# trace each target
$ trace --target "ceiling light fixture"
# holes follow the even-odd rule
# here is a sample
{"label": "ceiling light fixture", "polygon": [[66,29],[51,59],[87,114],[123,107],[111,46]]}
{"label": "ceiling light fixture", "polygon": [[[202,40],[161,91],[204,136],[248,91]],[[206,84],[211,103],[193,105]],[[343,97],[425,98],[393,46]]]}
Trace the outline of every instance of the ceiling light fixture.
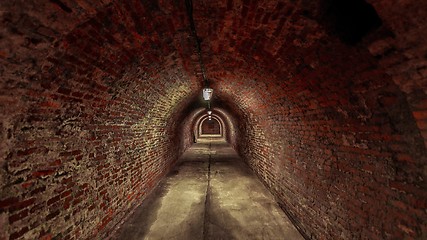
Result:
{"label": "ceiling light fixture", "polygon": [[211,100],[213,92],[213,89],[211,88],[204,88],[203,91],[203,96],[204,100],[209,101]]}

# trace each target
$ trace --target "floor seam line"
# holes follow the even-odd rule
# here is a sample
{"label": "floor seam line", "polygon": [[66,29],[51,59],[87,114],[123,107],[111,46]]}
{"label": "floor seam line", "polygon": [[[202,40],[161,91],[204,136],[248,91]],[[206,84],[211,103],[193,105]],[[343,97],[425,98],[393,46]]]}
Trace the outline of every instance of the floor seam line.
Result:
{"label": "floor seam line", "polygon": [[208,166],[208,174],[207,185],[205,201],[204,217],[203,228],[203,239],[208,239],[209,225],[209,212],[208,214],[210,195],[210,191],[211,171],[211,143],[209,143],[209,147]]}

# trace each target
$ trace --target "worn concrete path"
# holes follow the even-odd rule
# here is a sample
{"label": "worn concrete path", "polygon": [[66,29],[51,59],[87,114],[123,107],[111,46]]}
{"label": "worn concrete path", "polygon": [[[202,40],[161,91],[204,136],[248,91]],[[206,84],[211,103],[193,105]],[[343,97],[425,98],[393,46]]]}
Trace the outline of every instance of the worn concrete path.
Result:
{"label": "worn concrete path", "polygon": [[273,197],[227,143],[215,141],[195,144],[183,155],[174,171],[162,181],[156,189],[121,227],[112,238],[121,240],[150,239],[156,240],[165,239],[189,240],[206,239],[245,239],[283,239],[296,240],[303,239],[299,233],[276,203]]}

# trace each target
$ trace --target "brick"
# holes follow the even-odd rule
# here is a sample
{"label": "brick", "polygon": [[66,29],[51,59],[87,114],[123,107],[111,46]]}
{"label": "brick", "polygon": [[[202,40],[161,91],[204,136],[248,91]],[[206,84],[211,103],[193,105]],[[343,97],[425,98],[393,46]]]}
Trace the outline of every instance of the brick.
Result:
{"label": "brick", "polygon": [[11,197],[4,199],[0,200],[0,209],[4,209],[8,207],[13,205],[14,204],[19,201],[19,198],[15,197]]}
{"label": "brick", "polygon": [[9,238],[11,240],[17,239],[24,235],[25,233],[29,231],[29,228],[28,227],[24,227],[19,230],[20,231],[14,232],[12,233]]}
{"label": "brick", "polygon": [[71,91],[70,89],[64,87],[60,87],[57,92],[61,94],[68,95],[70,95]]}
{"label": "brick", "polygon": [[52,238],[52,234],[48,233],[49,234],[46,234],[40,237],[40,240],[51,240]]}
{"label": "brick", "polygon": [[40,178],[46,177],[53,174],[54,172],[55,174],[55,170],[47,169],[46,170],[42,170],[34,172],[32,174],[33,177]]}
{"label": "brick", "polygon": [[27,217],[29,212],[28,209],[26,209],[16,214],[10,216],[9,219],[9,223],[11,224],[26,217],[26,215]]}
{"label": "brick", "polygon": [[45,101],[47,102],[43,102],[39,105],[42,107],[57,109],[60,107],[60,103],[53,101]]}
{"label": "brick", "polygon": [[59,201],[60,197],[60,195],[58,195],[48,200],[47,203],[48,206],[53,204]]}
{"label": "brick", "polygon": [[404,154],[398,154],[397,156],[397,160],[400,161],[404,162],[415,163],[415,161],[410,155]]}
{"label": "brick", "polygon": [[30,148],[25,150],[20,150],[17,152],[17,156],[24,156],[29,155],[34,153],[38,150],[35,146],[34,148]]}
{"label": "brick", "polygon": [[14,204],[10,206],[10,211],[13,212],[22,209],[26,208],[32,205],[36,202],[36,198],[32,198],[21,201],[17,201],[13,203]]}
{"label": "brick", "polygon": [[427,120],[427,110],[423,111],[414,111],[413,113],[413,117],[414,115],[415,119],[420,120]]}
{"label": "brick", "polygon": [[64,198],[68,196],[72,193],[72,190],[66,190],[68,191],[63,191],[65,192],[61,193],[60,197],[61,195],[61,198]]}

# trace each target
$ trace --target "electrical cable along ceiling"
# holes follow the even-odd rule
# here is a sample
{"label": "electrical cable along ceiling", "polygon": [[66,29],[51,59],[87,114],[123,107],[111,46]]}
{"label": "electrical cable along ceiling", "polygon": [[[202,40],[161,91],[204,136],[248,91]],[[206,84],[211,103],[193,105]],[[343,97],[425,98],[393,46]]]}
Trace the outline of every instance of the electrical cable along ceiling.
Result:
{"label": "electrical cable along ceiling", "polygon": [[191,32],[193,37],[195,40],[196,44],[196,48],[199,61],[200,69],[202,74],[203,86],[204,84],[203,93],[203,97],[207,102],[207,109],[210,110],[211,108],[211,104],[210,102],[212,97],[213,91],[213,89],[209,87],[209,81],[207,77],[206,70],[203,60],[200,39],[197,34],[197,32],[194,21],[193,14],[193,5],[192,0],[187,0],[185,1],[187,13],[189,19]]}

